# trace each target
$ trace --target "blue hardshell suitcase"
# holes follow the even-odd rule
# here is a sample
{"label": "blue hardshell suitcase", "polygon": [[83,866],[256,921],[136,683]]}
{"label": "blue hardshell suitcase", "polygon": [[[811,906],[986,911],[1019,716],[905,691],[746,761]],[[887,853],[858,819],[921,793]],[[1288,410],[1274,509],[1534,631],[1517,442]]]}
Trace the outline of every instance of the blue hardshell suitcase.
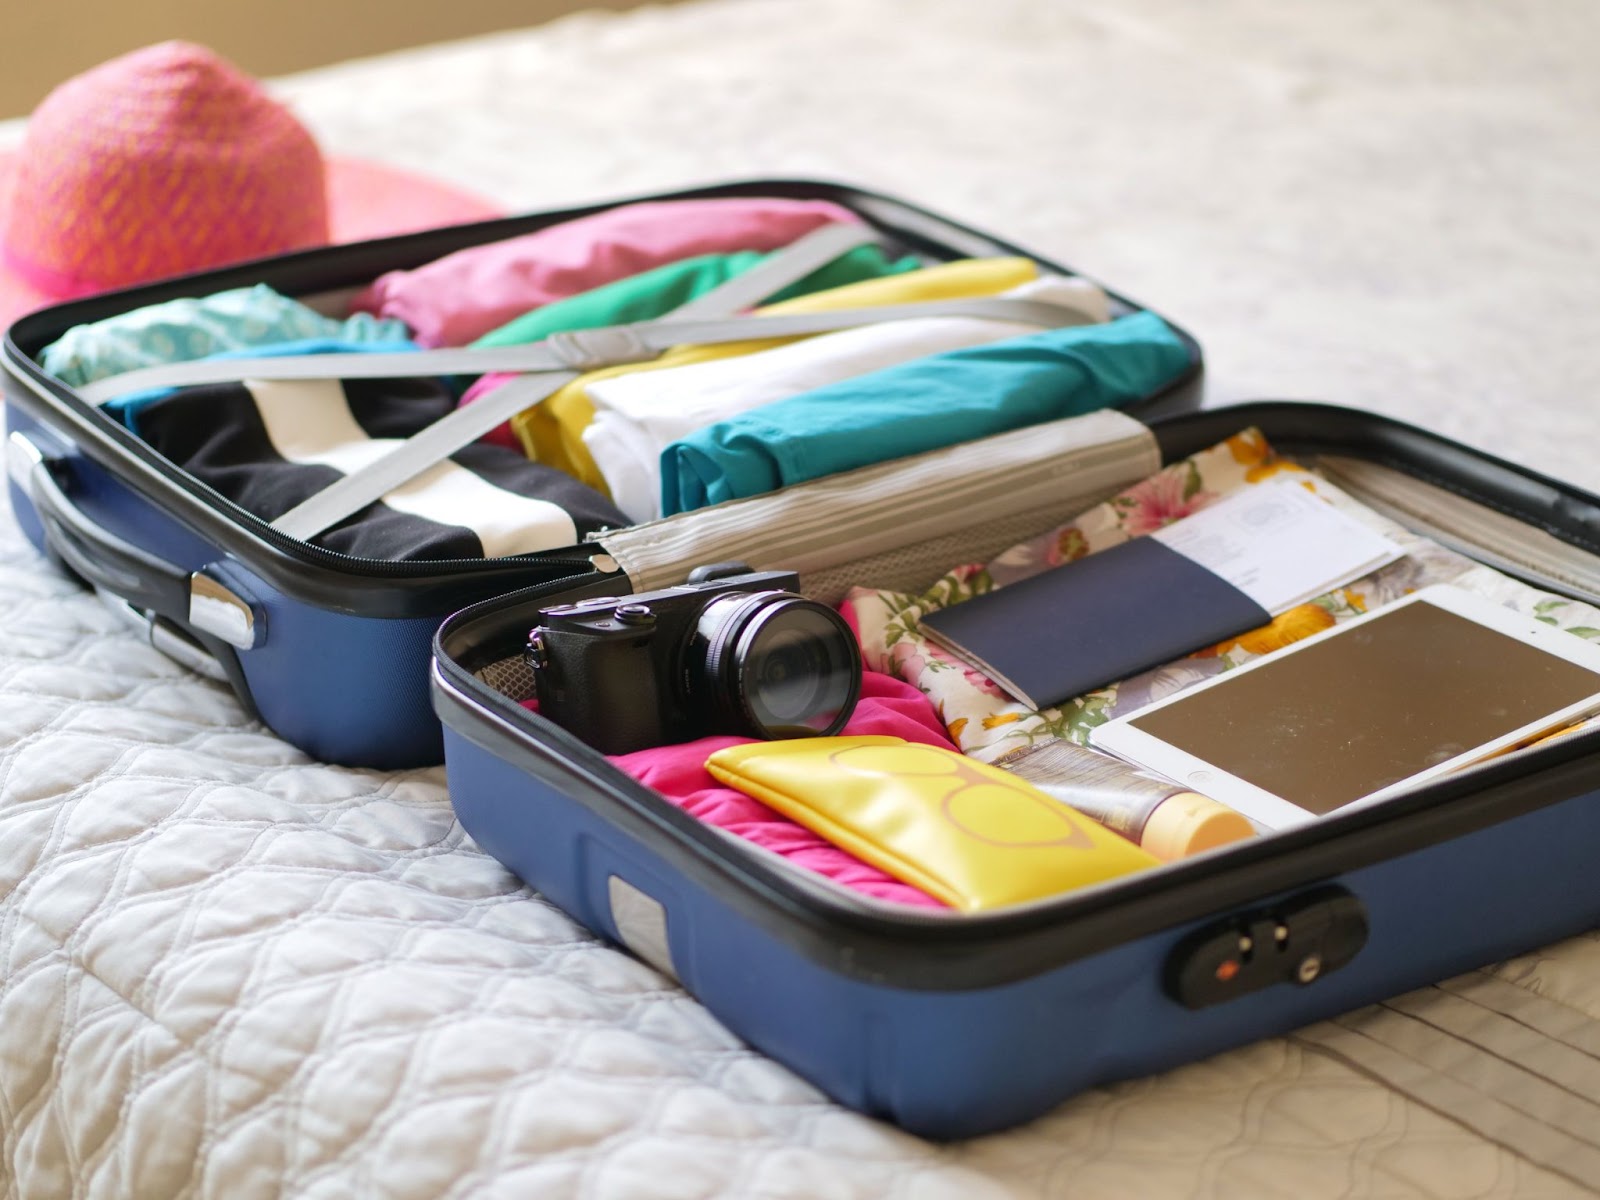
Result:
{"label": "blue hardshell suitcase", "polygon": [[[9,488],[19,520],[34,543],[124,609],[159,647],[224,680],[279,734],[325,761],[392,768],[445,760],[453,804],[475,840],[582,923],[678,979],[736,1033],[849,1105],[934,1137],[965,1136],[1018,1123],[1092,1084],[1149,1072],[1300,1025],[1589,927],[1600,917],[1600,886],[1585,860],[1600,826],[1600,740],[1586,734],[1434,784],[1396,802],[1057,899],[982,916],[909,912],[851,895],[701,824],[496,688],[488,665],[519,657],[535,609],[583,596],[624,594],[629,582],[593,545],[517,559],[408,564],[353,559],[284,537],[177,470],[37,367],[37,352],[72,325],[164,300],[262,281],[297,297],[336,294],[388,271],[606,207],[599,205],[299,254],[59,306],[17,321],[4,341]],[[1408,483],[1389,514],[1549,589],[1592,601],[1600,591],[1600,498],[1398,423],[1332,406],[1271,404],[1186,414],[1182,388],[1131,410],[1154,429],[1166,459],[1180,458],[1255,423],[1281,452],[1362,462]],[[1027,252],[904,203],[836,184],[760,180],[673,195],[776,195],[833,200],[857,211],[895,244],[934,259]],[[1216,969],[1244,940],[1255,948],[1244,968],[1219,989]],[[1550,553],[1526,554],[1519,533],[1559,545],[1563,571],[1549,574]],[[1489,541],[1455,536],[1455,517]]]}
{"label": "blue hardshell suitcase", "polygon": [[[1589,864],[1600,830],[1600,732],[1582,733],[1447,778],[1390,801],[1043,902],[975,916],[893,909],[817,880],[688,816],[571,735],[491,687],[494,665],[519,655],[540,605],[620,590],[615,579],[597,576],[478,603],[444,623],[435,648],[434,699],[445,725],[448,784],[460,821],[481,845],[584,924],[672,975],[736,1033],[848,1105],[931,1137],[971,1136],[1024,1121],[1088,1086],[1156,1071],[1313,1022],[1592,927],[1600,920],[1600,879]],[[1600,580],[1600,498],[1390,419],[1322,404],[1259,403],[1152,420],[1165,460],[1180,459],[1254,424],[1282,454],[1359,464],[1388,515],[1549,590],[1595,602]]]}
{"label": "blue hardshell suitcase", "polygon": [[[467,246],[514,236],[614,206],[603,204],[443,229],[354,245],[313,250],[55,306],[20,319],[7,332],[4,347],[8,484],[18,520],[33,544],[106,595],[161,649],[232,685],[242,702],[277,733],[324,762],[394,769],[440,762],[443,754],[439,724],[428,700],[427,668],[432,637],[443,617],[476,600],[591,572],[592,546],[498,559],[398,563],[354,558],[282,534],[167,462],[134,435],[40,369],[35,356],[72,326],[154,303],[261,282],[303,300],[348,293],[386,271],[414,267]],[[1028,252],[903,202],[849,187],[812,181],[754,181],[616,201],[747,195],[833,201],[858,213],[881,234],[885,247],[935,260]],[[1191,369],[1168,393],[1191,383],[1201,367],[1199,346],[1180,332],[1191,352]],[[1114,293],[1111,301],[1123,313],[1139,307]],[[1049,270],[1073,273],[1030,254]]]}

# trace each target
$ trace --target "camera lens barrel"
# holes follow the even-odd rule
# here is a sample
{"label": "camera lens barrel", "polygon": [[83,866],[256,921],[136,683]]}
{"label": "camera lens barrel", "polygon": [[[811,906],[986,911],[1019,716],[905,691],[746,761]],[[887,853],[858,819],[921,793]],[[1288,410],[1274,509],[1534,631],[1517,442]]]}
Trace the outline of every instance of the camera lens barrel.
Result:
{"label": "camera lens barrel", "polygon": [[829,607],[789,592],[769,592],[723,594],[709,602],[699,614],[688,665],[692,691],[707,700],[717,713],[719,731],[763,738],[826,736],[837,733],[848,720],[859,696],[862,664],[855,637],[843,619]]}

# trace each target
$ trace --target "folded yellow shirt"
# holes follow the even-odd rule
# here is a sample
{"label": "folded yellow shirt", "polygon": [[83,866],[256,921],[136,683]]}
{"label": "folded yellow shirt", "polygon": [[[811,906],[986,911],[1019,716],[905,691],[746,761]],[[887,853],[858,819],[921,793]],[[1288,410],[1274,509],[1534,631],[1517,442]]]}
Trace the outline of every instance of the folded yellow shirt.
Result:
{"label": "folded yellow shirt", "polygon": [[882,735],[756,742],[722,749],[708,758],[706,768],[718,780],[760,800],[865,861],[963,911],[974,912],[1044,898],[1158,865],[1158,860],[1129,841],[1008,772],[951,751]]}
{"label": "folded yellow shirt", "polygon": [[[513,418],[511,425],[529,458],[560,468],[604,493],[605,482],[582,440],[582,432],[593,421],[594,409],[586,390],[591,382],[639,371],[662,369],[767,350],[798,339],[770,338],[716,345],[675,347],[651,362],[610,367],[584,375]],[[1038,277],[1038,268],[1032,260],[1020,257],[959,260],[898,275],[877,278],[802,296],[756,310],[763,315],[820,312],[997,295]]]}

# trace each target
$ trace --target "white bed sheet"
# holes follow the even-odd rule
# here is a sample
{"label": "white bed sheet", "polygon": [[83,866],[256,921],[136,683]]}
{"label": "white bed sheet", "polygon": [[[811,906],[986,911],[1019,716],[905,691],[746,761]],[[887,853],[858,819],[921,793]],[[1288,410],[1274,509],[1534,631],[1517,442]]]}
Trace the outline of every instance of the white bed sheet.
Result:
{"label": "white bed sheet", "polygon": [[[229,693],[170,664],[42,563],[0,512],[0,1177],[7,1197],[126,1196],[951,1197],[1570,1196],[1600,1184],[1586,1136],[1551,1119],[1532,1132],[1490,1105],[1549,1113],[1493,1073],[1496,1024],[1480,1020],[1431,1057],[1422,1042],[1450,1029],[1451,995],[1435,990],[1296,1039],[1270,1041],[1162,1076],[1094,1091],[1019,1130],[952,1146],[932,1145],[846,1111],[735,1040],[660,975],[592,939],[474,847],[453,820],[440,770],[380,774],[316,765],[246,720]],[[282,85],[331,151],[381,157],[477,186],[512,207],[537,208],[731,176],[814,175],[863,181],[1006,233],[1106,280],[1191,327],[1208,349],[1211,401],[1290,394],[1375,407],[1596,488],[1594,395],[1600,379],[1600,155],[1599,16],[1555,2],[1354,4],[1287,10],[1264,1],[1095,3],[1090,0],[725,0],[610,15],[333,68]],[[1600,940],[1591,935],[1496,968],[1491,978],[1539,1004],[1565,1111],[1599,1103]]]}

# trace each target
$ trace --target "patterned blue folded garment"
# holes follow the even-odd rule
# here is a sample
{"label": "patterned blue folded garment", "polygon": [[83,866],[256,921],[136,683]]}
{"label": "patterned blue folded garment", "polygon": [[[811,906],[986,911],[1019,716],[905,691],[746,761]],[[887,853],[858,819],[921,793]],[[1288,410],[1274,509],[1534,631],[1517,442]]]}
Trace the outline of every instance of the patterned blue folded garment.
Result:
{"label": "patterned blue folded garment", "polygon": [[73,387],[139,368],[200,359],[223,353],[311,339],[329,339],[347,343],[389,343],[410,338],[410,331],[401,321],[358,314],[342,319],[328,317],[264,284],[232,289],[201,297],[174,299],[71,328],[38,356],[44,370]]}
{"label": "patterned blue folded garment", "polygon": [[796,395],[708,426],[666,447],[661,460],[663,513],[667,515],[771,491],[787,485],[1148,397],[1178,379],[1192,362],[1189,348],[1166,323],[1152,313],[1141,313],[1106,324],[1064,328],[934,355]]}

